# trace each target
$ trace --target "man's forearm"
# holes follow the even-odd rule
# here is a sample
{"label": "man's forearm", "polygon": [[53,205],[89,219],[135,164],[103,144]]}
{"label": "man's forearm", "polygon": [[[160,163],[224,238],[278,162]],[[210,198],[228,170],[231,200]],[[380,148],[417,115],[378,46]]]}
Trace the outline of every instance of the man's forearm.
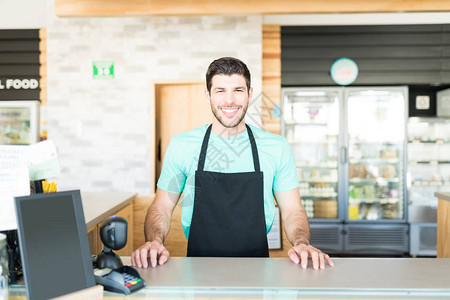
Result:
{"label": "man's forearm", "polygon": [[299,210],[291,213],[286,220],[285,225],[286,229],[285,229],[287,237],[290,242],[294,246],[301,244],[310,245],[310,231],[309,222],[306,214],[303,208]]}
{"label": "man's forearm", "polygon": [[145,223],[145,229],[144,227],[146,241],[151,241],[156,240],[163,243],[169,231],[170,227],[170,220],[171,216],[166,212],[162,209],[156,205],[152,204],[149,209],[146,216]]}

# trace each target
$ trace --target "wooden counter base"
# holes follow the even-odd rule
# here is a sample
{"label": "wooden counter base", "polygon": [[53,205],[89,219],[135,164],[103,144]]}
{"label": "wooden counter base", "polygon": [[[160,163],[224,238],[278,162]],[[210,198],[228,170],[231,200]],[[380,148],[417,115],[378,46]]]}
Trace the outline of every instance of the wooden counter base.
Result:
{"label": "wooden counter base", "polygon": [[437,258],[450,258],[450,197],[448,200],[444,195],[436,193],[439,198],[438,200],[437,223]]}

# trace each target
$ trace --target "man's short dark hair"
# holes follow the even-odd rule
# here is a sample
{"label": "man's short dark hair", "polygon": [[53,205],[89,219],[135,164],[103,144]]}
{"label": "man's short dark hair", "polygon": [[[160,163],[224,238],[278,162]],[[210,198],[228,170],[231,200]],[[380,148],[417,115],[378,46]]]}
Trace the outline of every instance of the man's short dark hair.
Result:
{"label": "man's short dark hair", "polygon": [[208,92],[211,93],[212,79],[215,75],[228,75],[230,76],[234,74],[239,74],[245,77],[248,92],[250,90],[251,82],[251,77],[250,72],[248,68],[245,63],[240,60],[236,58],[230,57],[223,57],[213,61],[208,68],[206,75],[206,81]]}

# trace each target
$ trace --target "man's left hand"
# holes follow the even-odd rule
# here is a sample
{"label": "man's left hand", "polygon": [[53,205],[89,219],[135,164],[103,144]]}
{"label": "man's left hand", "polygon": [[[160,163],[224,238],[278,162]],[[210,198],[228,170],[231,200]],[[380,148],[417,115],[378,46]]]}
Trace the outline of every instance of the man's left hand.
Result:
{"label": "man's left hand", "polygon": [[328,254],[326,254],[311,245],[303,244],[298,244],[289,250],[288,253],[290,260],[297,264],[301,263],[301,267],[306,270],[308,263],[308,258],[312,258],[312,265],[315,270],[319,269],[325,269],[325,261],[331,266],[335,266]]}

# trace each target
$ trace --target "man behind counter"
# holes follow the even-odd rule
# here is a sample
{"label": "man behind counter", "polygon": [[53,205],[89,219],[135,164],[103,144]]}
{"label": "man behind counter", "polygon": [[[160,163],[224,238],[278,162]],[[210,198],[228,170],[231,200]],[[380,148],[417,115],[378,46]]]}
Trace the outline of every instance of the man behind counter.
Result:
{"label": "man behind counter", "polygon": [[148,268],[148,258],[152,267],[164,264],[169,258],[169,253],[163,243],[169,231],[172,213],[183,191],[182,214],[182,226],[188,241],[187,256],[218,257],[269,257],[267,237],[273,223],[275,212],[274,195],[280,209],[287,237],[293,246],[288,252],[289,258],[296,264],[301,263],[302,268],[306,268],[310,257],[314,269],[325,269],[325,261],[333,267],[333,263],[329,256],[310,244],[309,222],[300,200],[295,164],[292,152],[285,138],[265,131],[245,123],[245,116],[253,91],[250,84],[250,73],[246,65],[236,58],[226,57],[213,61],[207,70],[205,95],[210,104],[214,116],[212,124],[208,125],[174,136],[167,149],[154,201],[148,210],[145,222],[145,237],[147,242],[131,254],[132,266]]}

